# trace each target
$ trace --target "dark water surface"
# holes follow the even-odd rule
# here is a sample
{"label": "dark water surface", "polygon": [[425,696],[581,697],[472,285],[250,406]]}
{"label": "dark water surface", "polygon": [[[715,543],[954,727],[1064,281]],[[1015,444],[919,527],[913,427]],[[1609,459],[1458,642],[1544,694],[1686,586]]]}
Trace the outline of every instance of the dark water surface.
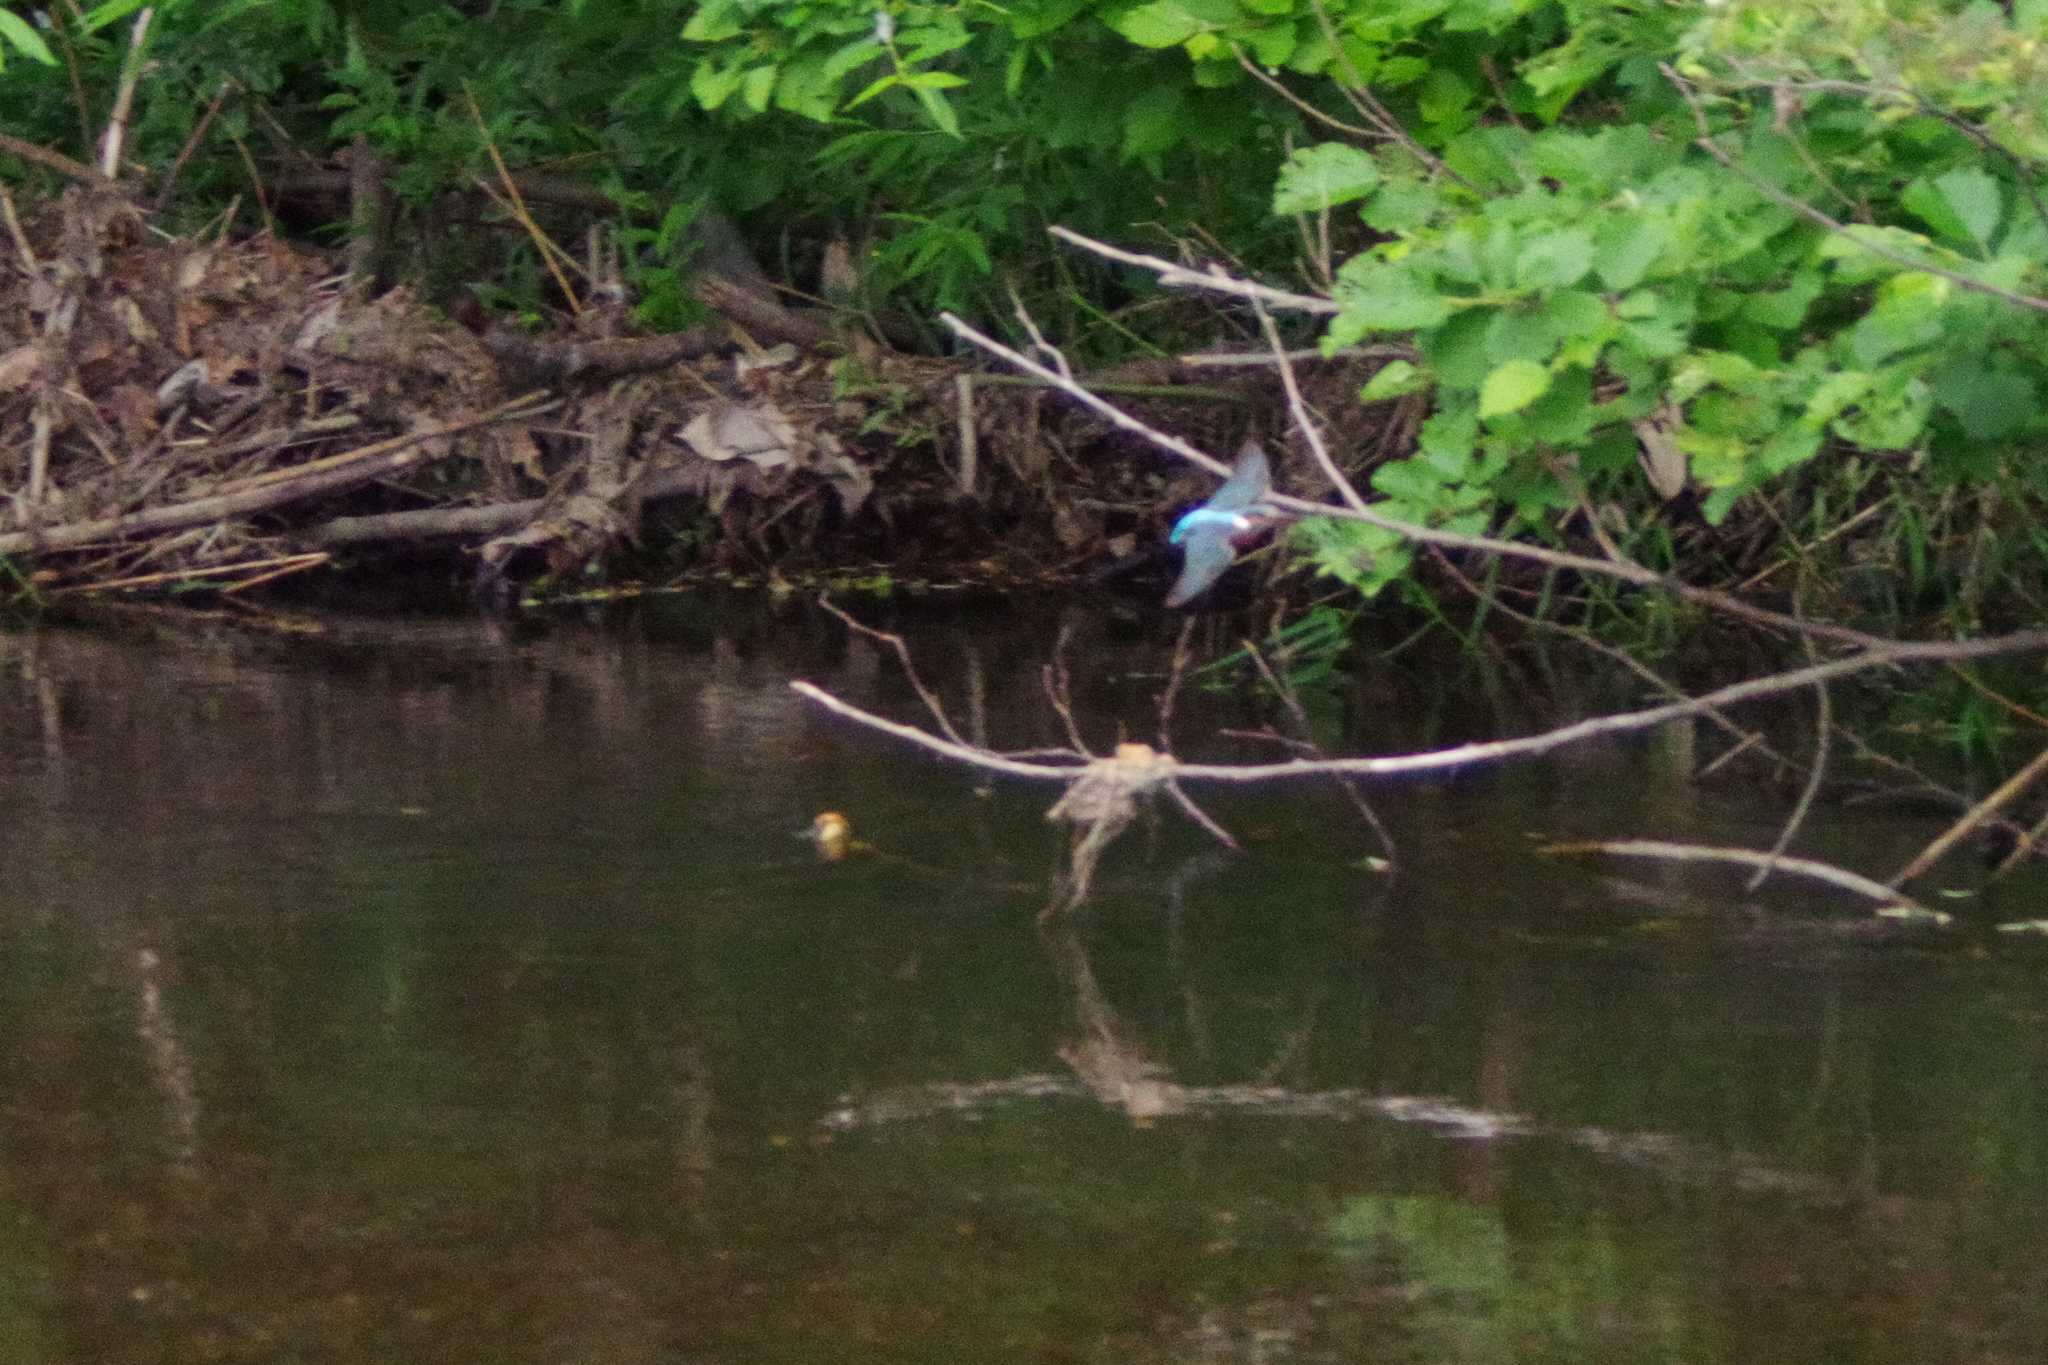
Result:
{"label": "dark water surface", "polygon": [[[1889,944],[1834,928],[1860,912],[1793,888],[1751,897],[1703,873],[1554,862],[1532,851],[1538,838],[1647,835],[1768,845],[1784,812],[1772,797],[1689,785],[1690,730],[1526,769],[1376,791],[1404,860],[1391,882],[1360,865],[1376,847],[1340,799],[1304,788],[1210,802],[1249,850],[1225,859],[1174,816],[1133,828],[1105,859],[1094,900],[1062,930],[1036,927],[1065,839],[1041,819],[1053,792],[974,780],[806,708],[785,686],[800,675],[905,720],[919,708],[886,659],[810,609],[675,599],[605,624],[333,623],[306,637],[140,623],[0,638],[0,1362],[1567,1362],[2037,1362],[2048,1359],[2048,965],[1991,935]],[[1059,614],[1026,608],[904,621],[936,687],[1005,747],[1060,741],[1037,681]],[[1323,717],[1379,750],[1536,726],[1532,680],[1409,674],[1336,698]],[[1077,712],[1091,739],[1148,738],[1168,641],[1151,627],[1074,614]],[[1804,847],[1883,876],[1939,824],[1829,812]],[[790,833],[826,807],[848,812],[880,853],[827,863]],[[1175,724],[1188,737],[1261,719],[1237,698],[1191,695]]]}

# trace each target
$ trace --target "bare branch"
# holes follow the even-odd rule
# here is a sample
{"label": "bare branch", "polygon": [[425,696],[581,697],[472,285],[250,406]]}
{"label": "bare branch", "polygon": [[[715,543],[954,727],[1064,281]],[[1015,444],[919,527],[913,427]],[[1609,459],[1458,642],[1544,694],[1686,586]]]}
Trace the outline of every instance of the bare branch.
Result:
{"label": "bare branch", "polygon": [[1764,866],[1832,885],[1877,903],[1881,909],[1901,906],[1914,917],[1923,917],[1934,923],[1946,924],[1953,918],[1946,913],[1928,909],[1889,886],[1843,868],[1814,859],[1777,857],[1747,849],[1707,846],[1655,840],[1573,841],[1545,846],[1538,851],[1556,855],[1598,854],[1689,862],[1719,862],[1751,867]]}
{"label": "bare branch", "polygon": [[1181,763],[1167,754],[1151,754],[1146,765],[1111,758],[1061,765],[1025,762],[945,740],[912,727],[875,716],[804,681],[792,681],[792,689],[829,710],[956,761],[1030,779],[1070,782],[1117,768],[1125,785],[1152,791],[1165,781],[1212,781],[1248,783],[1344,775],[1374,777],[1438,771],[1546,753],[1588,739],[1637,732],[1676,720],[1818,684],[1873,668],[1913,662],[1933,662],[2027,652],[2048,652],[2048,629],[1970,641],[1900,642],[1822,663],[1739,682],[1699,696],[1641,710],[1597,716],[1529,736],[1472,743],[1413,754],[1241,765]]}
{"label": "bare branch", "polygon": [[1055,225],[1048,230],[1056,237],[1111,260],[1153,271],[1163,286],[1201,289],[1248,299],[1257,299],[1279,309],[1322,315],[1334,315],[1340,306],[1330,299],[1287,291],[1235,278],[1214,267],[1207,271],[1198,271],[1160,257],[1126,251],[1106,244],[1062,226]]}
{"label": "bare branch", "polygon": [[2048,771],[2048,748],[2041,753],[1944,831],[1893,877],[1890,884],[1896,888],[1925,873],[1960,841],[2017,797]]}
{"label": "bare branch", "polygon": [[1329,451],[1318,426],[1309,411],[1279,332],[1268,311],[1257,299],[1252,304],[1276,362],[1294,424],[1301,433],[1323,474],[1346,504],[1356,511],[1367,511],[1366,504],[1349,478],[1338,466]]}
{"label": "bare branch", "polygon": [[828,595],[820,595],[818,605],[852,631],[889,648],[894,654],[908,682],[924,704],[942,733],[954,744],[970,747],[951,722],[937,696],[923,682],[915,667],[906,643],[900,635],[870,627],[860,622],[830,600]]}

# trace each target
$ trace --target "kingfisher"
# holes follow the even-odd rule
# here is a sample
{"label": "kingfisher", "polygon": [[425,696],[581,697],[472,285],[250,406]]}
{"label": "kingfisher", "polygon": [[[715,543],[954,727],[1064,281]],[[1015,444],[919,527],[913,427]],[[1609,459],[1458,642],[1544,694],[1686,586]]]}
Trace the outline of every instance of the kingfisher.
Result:
{"label": "kingfisher", "polygon": [[1183,572],[1164,601],[1167,607],[1181,607],[1208,589],[1234,561],[1240,551],[1272,529],[1294,519],[1265,499],[1271,490],[1270,468],[1260,443],[1249,440],[1239,450],[1231,476],[1207,501],[1186,513],[1174,526],[1168,542],[1182,547],[1184,554]]}

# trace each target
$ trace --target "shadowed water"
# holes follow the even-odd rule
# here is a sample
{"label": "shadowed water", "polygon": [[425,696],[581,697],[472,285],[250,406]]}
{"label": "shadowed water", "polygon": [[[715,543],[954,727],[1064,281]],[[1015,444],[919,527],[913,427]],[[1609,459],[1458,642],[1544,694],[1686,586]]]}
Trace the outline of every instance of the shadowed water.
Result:
{"label": "shadowed water", "polygon": [[[1749,897],[1712,874],[1552,861],[1533,851],[1543,838],[1643,835],[1769,845],[1785,811],[1752,789],[1692,785],[1690,728],[1525,769],[1373,789],[1402,859],[1392,879],[1363,865],[1379,847],[1341,798],[1308,787],[1202,798],[1248,849],[1230,858],[1172,814],[1134,826],[1104,860],[1092,901],[1060,927],[1037,927],[1066,839],[1042,820],[1055,791],[976,780],[807,708],[785,685],[803,676],[894,718],[922,717],[890,661],[809,608],[675,598],[602,623],[346,622],[275,636],[136,621],[0,637],[0,1362],[1526,1362],[2034,1362],[2048,1350],[2048,967],[2020,944],[1967,932],[1908,943],[1844,929],[1862,910],[1797,887]],[[1030,609],[914,614],[899,622],[962,726],[1004,748],[1061,743],[1038,673],[1068,623],[1078,721],[1096,746],[1155,735],[1151,704],[1172,644],[1155,623]],[[1553,672],[1421,674],[1404,664],[1318,701],[1318,722],[1374,751],[1536,728],[1546,710],[1593,707]],[[1939,823],[1825,812],[1801,847],[1883,876]],[[1242,697],[1190,691],[1175,720],[1190,754],[1264,758],[1269,747],[1194,738],[1266,719]],[[827,807],[847,812],[873,851],[829,863],[792,834]]]}

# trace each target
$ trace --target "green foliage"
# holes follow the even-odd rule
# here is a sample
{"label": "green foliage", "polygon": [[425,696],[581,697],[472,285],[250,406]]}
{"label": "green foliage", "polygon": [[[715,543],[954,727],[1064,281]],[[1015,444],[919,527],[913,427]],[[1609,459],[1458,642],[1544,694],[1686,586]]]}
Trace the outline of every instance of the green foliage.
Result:
{"label": "green foliage", "polygon": [[0,10],[0,69],[4,69],[6,56],[10,49],[46,66],[55,66],[58,60],[43,38],[32,25],[11,10]]}
{"label": "green foliage", "polygon": [[[2039,401],[2048,371],[2048,209],[2035,183],[2048,158],[2048,63],[2041,5],[2008,20],[1995,5],[1735,0],[1722,6],[1638,6],[1606,0],[1418,0],[1397,4],[1156,0],[1114,21],[1137,44],[1183,50],[1200,80],[1266,43],[1269,64],[1371,91],[1413,144],[1303,146],[1276,175],[1275,211],[1350,219],[1373,237],[1337,269],[1328,351],[1384,336],[1412,340],[1419,359],[1386,367],[1360,395],[1366,402],[1425,391],[1435,406],[1417,451],[1373,471],[1379,511],[1421,524],[1544,536],[1581,494],[1643,502],[1637,435],[1653,418],[1681,456],[1709,522],[1721,522],[1746,496],[1803,479],[1814,461],[1852,449],[1898,460],[1938,492],[2024,464],[2044,433]],[[1371,594],[1400,579],[1408,562],[1391,534],[1327,520],[1303,525],[1296,539],[1320,569]]]}
{"label": "green foliage", "polygon": [[[495,176],[492,150],[514,168],[568,168],[606,185],[627,207],[622,226],[642,257],[629,265],[651,320],[669,326],[686,317],[687,248],[668,225],[673,212],[715,205],[752,227],[763,263],[801,284],[831,238],[869,245],[863,293],[921,315],[943,307],[1008,316],[1007,284],[1019,284],[1057,326],[1060,302],[1076,285],[1119,304],[1131,288],[1104,268],[1058,260],[1043,230],[1050,221],[1118,238],[1197,225],[1249,250],[1288,236],[1270,216],[1269,176],[1245,173],[1247,156],[1271,165],[1300,121],[1293,111],[1194,79],[1178,53],[1139,54],[1102,19],[1120,8],[1093,0],[1026,0],[1008,7],[825,0],[801,6],[718,0],[680,7],[643,0],[562,6],[550,0],[496,0],[485,19],[469,4],[418,6],[387,0],[173,0],[156,8],[152,62],[128,148],[135,163],[167,167],[224,79],[234,91],[179,183],[195,222],[249,188],[240,144],[258,157],[324,153],[361,135],[395,167],[403,200],[430,230],[432,205],[447,186]],[[0,123],[47,146],[74,146],[115,86],[135,5],[109,0],[63,35],[93,108],[77,109],[66,72],[29,67],[0,85]],[[40,34],[0,17],[0,50],[44,56]],[[514,288],[544,275],[515,261],[496,285]]]}
{"label": "green foliage", "polygon": [[[996,5],[860,0],[581,4],[499,0],[487,12],[386,0],[175,0],[159,6],[131,158],[167,166],[224,79],[236,89],[179,182],[199,218],[248,186],[242,152],[326,151],[361,135],[392,163],[421,223],[443,188],[490,174],[493,151],[514,167],[570,166],[606,185],[618,202],[646,317],[667,326],[689,317],[688,222],[708,205],[742,217],[777,273],[800,282],[831,239],[865,244],[861,304],[1009,316],[1008,286],[1022,286],[1048,330],[1081,350],[1134,337],[1118,309],[1154,286],[1088,261],[1056,257],[1042,230],[1052,221],[1123,241],[1212,235],[1258,274],[1289,271],[1300,239],[1288,217],[1314,218],[1337,256],[1327,348],[1393,336],[1414,347],[1362,390],[1366,402],[1419,394],[1432,404],[1417,447],[1373,470],[1370,491],[1390,516],[1463,530],[1548,537],[1582,499],[1652,506],[1636,454],[1652,422],[1717,523],[1753,496],[1815,484],[1850,457],[1882,462],[1905,507],[1994,483],[2022,502],[2040,497],[2048,344],[2048,280],[2048,4],[1953,0],[1735,0],[1705,6],[1603,0],[1028,0]],[[93,101],[114,88],[135,3],[111,0],[50,30],[0,17],[0,52],[28,56],[0,87],[0,122],[50,146],[75,145],[103,111],[77,108],[60,51]],[[1411,561],[1394,536],[1363,526],[1318,520],[1295,535],[1317,568],[1369,594],[1401,579]],[[521,243],[486,287],[534,309],[544,277]],[[1341,140],[1303,109],[1371,128]],[[1278,101],[1251,72],[1284,82],[1300,104]],[[2041,557],[2031,537],[2014,539],[2017,559]]]}

